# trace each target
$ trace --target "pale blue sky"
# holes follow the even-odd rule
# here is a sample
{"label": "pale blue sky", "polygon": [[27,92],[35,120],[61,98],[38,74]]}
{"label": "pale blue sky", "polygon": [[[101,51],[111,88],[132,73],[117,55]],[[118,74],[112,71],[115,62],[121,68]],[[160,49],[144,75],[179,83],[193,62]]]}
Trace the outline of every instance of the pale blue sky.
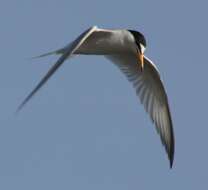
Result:
{"label": "pale blue sky", "polygon": [[[19,189],[24,190],[51,189],[95,190],[166,189],[208,189],[207,163],[208,155],[207,99],[208,95],[207,84],[207,76],[208,64],[207,60],[208,28],[207,22],[208,14],[207,10],[208,2],[204,0],[194,1],[182,0],[168,1],[162,0],[152,1],[148,0],[118,1],[44,0],[0,0],[0,47],[1,51],[0,62],[0,87],[1,91],[0,108],[0,189],[8,190]],[[138,100],[133,89],[126,79],[115,66],[100,56],[80,56],[66,62],[63,66],[17,117],[14,113],[17,106],[33,88],[48,69],[57,60],[56,56],[31,61],[30,57],[56,49],[65,45],[76,37],[84,30],[93,25],[106,28],[126,28],[138,30],[145,34],[148,44],[146,55],[153,60],[159,69],[169,97],[176,139],[176,149],[173,169],[169,170],[169,163],[163,147],[153,125]]]}

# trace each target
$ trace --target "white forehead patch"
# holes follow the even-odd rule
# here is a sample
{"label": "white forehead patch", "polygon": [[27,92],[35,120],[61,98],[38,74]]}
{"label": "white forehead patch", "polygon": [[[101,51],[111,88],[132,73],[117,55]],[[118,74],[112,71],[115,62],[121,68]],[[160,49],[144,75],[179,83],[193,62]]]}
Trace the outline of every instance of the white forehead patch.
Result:
{"label": "white forehead patch", "polygon": [[143,46],[144,45],[140,43],[141,52],[143,55],[146,48]]}

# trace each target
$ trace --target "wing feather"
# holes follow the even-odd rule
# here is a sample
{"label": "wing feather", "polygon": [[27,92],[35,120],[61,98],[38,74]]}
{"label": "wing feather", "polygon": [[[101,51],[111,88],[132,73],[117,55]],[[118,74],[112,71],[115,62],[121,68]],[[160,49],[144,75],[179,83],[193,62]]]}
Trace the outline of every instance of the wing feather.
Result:
{"label": "wing feather", "polygon": [[164,145],[170,161],[170,167],[172,167],[174,156],[174,137],[171,116],[168,103],[168,99],[162,82],[158,71],[156,67],[148,58],[144,57],[144,69],[142,73],[138,63],[138,61],[134,55],[113,55],[105,56],[118,66],[121,71],[125,74],[128,80],[132,83],[141,102],[144,106],[145,110],[148,112],[153,123],[155,124],[157,132],[159,133],[163,145]]}
{"label": "wing feather", "polygon": [[[32,91],[24,100],[19,106],[17,109],[17,112],[19,112],[25,105],[36,93],[48,80],[57,70],[64,62],[67,58],[71,56],[82,44],[97,28],[98,27],[92,27],[90,28],[84,32],[74,41],[64,49],[61,50],[63,50],[63,54],[62,55],[46,74]],[[50,53],[44,54],[38,57],[42,57],[45,56],[50,55],[53,53],[55,53],[59,51],[55,51]]]}

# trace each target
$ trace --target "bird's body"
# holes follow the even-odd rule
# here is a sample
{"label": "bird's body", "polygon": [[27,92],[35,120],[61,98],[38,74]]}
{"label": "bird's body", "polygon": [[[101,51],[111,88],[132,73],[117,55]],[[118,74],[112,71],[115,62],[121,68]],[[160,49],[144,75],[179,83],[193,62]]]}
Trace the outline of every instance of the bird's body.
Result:
{"label": "bird's body", "polygon": [[64,48],[38,56],[41,57],[53,54],[60,54],[61,56],[36,87],[26,98],[18,108],[19,111],[33,96],[52,75],[63,63],[65,60],[73,55],[85,54],[86,55],[103,55],[110,60],[124,73],[128,80],[132,83],[141,102],[144,105],[145,109],[149,114],[153,122],[154,123],[168,154],[170,161],[170,166],[172,167],[174,152],[174,138],[172,122],[166,93],[158,71],[156,67],[148,58],[143,55],[146,47],[146,41],[143,35],[139,32],[131,30],[113,30],[101,29],[94,26],[84,32],[76,39],[66,46]]}
{"label": "bird's body", "polygon": [[99,29],[98,32],[93,33],[82,45],[76,52],[75,50],[75,54],[84,54],[103,55],[118,54],[125,53],[123,54],[130,53],[136,53],[136,49],[133,37],[134,36],[130,35],[129,36],[130,32],[126,30],[105,30]]}
{"label": "bird's body", "polygon": [[[96,28],[96,32],[92,33],[83,43],[79,48],[75,50],[74,54],[93,55],[105,55],[127,53],[129,54],[136,53],[136,44],[134,43],[134,39],[133,37],[128,30],[110,30],[100,29]],[[53,52],[51,53],[63,54],[67,48],[71,46],[73,42],[69,44],[64,48],[60,49]],[[46,55],[48,54],[44,54],[39,57],[41,57]]]}

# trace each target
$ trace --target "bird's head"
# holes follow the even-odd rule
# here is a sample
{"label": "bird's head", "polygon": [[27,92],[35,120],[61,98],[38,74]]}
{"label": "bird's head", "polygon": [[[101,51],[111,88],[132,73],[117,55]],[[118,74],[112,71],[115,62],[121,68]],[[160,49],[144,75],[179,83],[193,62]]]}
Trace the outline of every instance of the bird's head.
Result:
{"label": "bird's head", "polygon": [[137,49],[137,53],[139,61],[140,61],[142,70],[143,70],[144,64],[144,54],[146,47],[146,40],[143,34],[137,31],[131,30],[127,30],[133,35],[134,39]]}

